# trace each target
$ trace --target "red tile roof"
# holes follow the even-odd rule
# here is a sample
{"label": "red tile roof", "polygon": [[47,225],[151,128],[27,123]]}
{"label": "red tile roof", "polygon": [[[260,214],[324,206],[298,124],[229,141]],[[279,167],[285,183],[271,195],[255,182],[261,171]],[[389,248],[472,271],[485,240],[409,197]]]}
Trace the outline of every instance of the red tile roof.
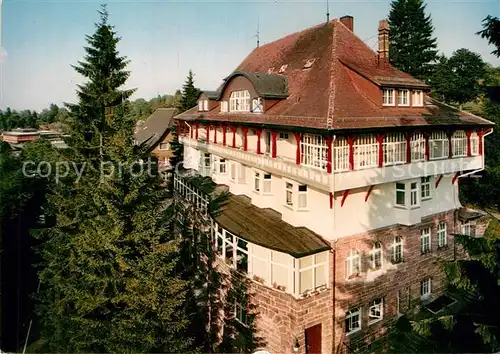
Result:
{"label": "red tile roof", "polygon": [[[329,22],[287,36],[275,41],[254,49],[234,71],[268,73],[269,68],[274,68],[273,74],[277,73],[282,65],[288,65],[283,73],[287,78],[289,96],[268,109],[262,114],[221,113],[218,105],[209,112],[198,113],[196,106],[176,117],[179,119],[192,119],[304,127],[323,129],[346,129],[408,126],[443,125],[493,125],[489,121],[465,112],[461,112],[428,99],[431,104],[424,107],[383,107],[380,85],[406,87],[427,88],[426,84],[395,68],[385,61],[379,61],[378,55],[342,23],[335,19]],[[304,69],[304,64],[311,59],[316,59],[310,69]]]}

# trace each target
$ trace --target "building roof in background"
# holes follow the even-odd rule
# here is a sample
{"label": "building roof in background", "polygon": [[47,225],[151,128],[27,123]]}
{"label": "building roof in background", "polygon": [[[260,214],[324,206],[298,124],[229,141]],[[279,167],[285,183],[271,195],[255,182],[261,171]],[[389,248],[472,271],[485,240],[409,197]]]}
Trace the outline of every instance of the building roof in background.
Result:
{"label": "building roof in background", "polygon": [[280,214],[270,209],[265,209],[259,208],[251,204],[251,200],[247,197],[242,195],[234,195],[229,193],[228,198],[222,207],[219,215],[215,217],[216,222],[221,226],[233,234],[249,242],[274,250],[289,254],[297,258],[306,256],[318,252],[327,250],[331,248],[328,243],[315,233],[304,227],[294,227],[282,220]]}
{"label": "building roof in background", "polygon": [[152,114],[151,114],[145,122],[139,126],[134,135],[136,141],[139,145],[143,144],[147,144],[147,146],[152,147],[159,143],[162,138],[168,131],[172,124],[172,119],[177,112],[175,108],[159,108]]}
{"label": "building roof in background", "polygon": [[239,74],[246,75],[255,86],[263,82],[272,87],[270,77],[282,77],[286,82],[288,96],[266,110],[264,114],[221,113],[218,104],[210,112],[201,112],[195,107],[181,114],[176,118],[220,121],[302,127],[321,129],[346,129],[392,127],[445,125],[476,125],[491,126],[492,123],[474,115],[428,100],[430,104],[423,107],[382,107],[380,86],[428,89],[426,84],[395,68],[383,59],[339,20],[335,19],[329,22],[292,34],[254,49],[227,79]]}

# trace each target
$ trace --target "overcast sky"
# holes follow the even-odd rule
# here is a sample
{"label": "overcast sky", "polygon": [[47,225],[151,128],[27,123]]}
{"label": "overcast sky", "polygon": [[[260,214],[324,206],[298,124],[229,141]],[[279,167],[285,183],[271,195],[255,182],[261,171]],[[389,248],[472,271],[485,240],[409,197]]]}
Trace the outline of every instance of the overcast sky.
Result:
{"label": "overcast sky", "polygon": [[[197,86],[203,89],[216,89],[222,81],[256,45],[255,33],[259,21],[261,43],[269,42],[288,34],[326,21],[326,1],[263,0],[259,1],[170,1],[164,0],[150,1],[134,0],[130,1],[108,1],[109,19],[122,39],[119,45],[120,54],[128,57],[131,61],[129,68],[132,73],[126,86],[139,89],[133,98],[151,98],[159,94],[172,93],[181,86],[190,68],[194,71]],[[83,81],[70,66],[83,58],[86,35],[94,32],[101,2],[92,0],[83,1],[67,0],[3,0],[2,17],[2,41],[3,53],[0,74],[0,110],[9,107],[16,109],[44,109],[51,103],[74,102],[76,85]],[[481,29],[481,22],[487,15],[500,16],[500,0],[448,1],[428,0],[427,11],[431,14],[440,51],[449,56],[454,50],[464,47],[481,54],[486,61],[500,66],[500,60],[489,54],[493,49],[475,33]],[[378,21],[388,16],[390,1],[381,0],[361,1],[350,0],[338,1],[330,0],[331,18],[354,15],[354,32],[375,50]]]}

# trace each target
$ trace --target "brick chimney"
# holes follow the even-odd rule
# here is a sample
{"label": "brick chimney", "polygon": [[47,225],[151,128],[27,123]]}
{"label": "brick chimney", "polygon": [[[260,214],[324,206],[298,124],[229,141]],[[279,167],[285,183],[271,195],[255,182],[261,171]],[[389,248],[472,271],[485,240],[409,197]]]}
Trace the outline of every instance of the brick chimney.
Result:
{"label": "brick chimney", "polygon": [[353,31],[353,24],[354,20],[352,16],[346,15],[348,16],[344,16],[339,19],[341,23],[342,23],[351,31]]}
{"label": "brick chimney", "polygon": [[383,60],[387,61],[389,58],[389,34],[390,30],[388,22],[386,19],[384,19],[379,21],[378,34],[378,42],[379,48],[378,50],[379,60]]}

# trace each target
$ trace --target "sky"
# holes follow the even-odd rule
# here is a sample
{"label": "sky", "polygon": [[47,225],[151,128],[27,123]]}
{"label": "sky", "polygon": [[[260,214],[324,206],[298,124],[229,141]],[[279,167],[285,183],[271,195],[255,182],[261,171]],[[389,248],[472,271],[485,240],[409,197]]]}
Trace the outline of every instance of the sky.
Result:
{"label": "sky", "polygon": [[[168,93],[172,94],[181,87],[190,69],[194,72],[196,86],[206,90],[215,90],[220,84],[256,46],[256,32],[259,27],[261,45],[286,35],[326,21],[326,0],[306,0],[212,1],[202,0],[180,1],[165,0],[145,1],[108,0],[109,21],[122,39],[118,46],[119,52],[130,60],[128,69],[132,72],[125,88],[137,88],[133,98],[150,98]],[[93,34],[99,16],[97,12],[102,2],[93,0],[3,0],[1,18],[0,69],[0,108],[41,110],[51,103],[75,102],[77,85],[84,80],[71,67],[84,57],[85,35]],[[427,11],[432,17],[439,51],[449,56],[456,49],[467,48],[482,55],[484,60],[494,65],[500,65],[500,60],[489,53],[494,49],[486,41],[475,34],[481,27],[482,20],[488,15],[500,17],[500,0],[471,0],[467,1],[427,0]],[[378,21],[389,16],[390,0],[373,0],[367,1],[345,0],[341,1],[329,0],[330,18],[338,18],[348,14],[354,17],[354,32],[370,46],[376,50]]]}

